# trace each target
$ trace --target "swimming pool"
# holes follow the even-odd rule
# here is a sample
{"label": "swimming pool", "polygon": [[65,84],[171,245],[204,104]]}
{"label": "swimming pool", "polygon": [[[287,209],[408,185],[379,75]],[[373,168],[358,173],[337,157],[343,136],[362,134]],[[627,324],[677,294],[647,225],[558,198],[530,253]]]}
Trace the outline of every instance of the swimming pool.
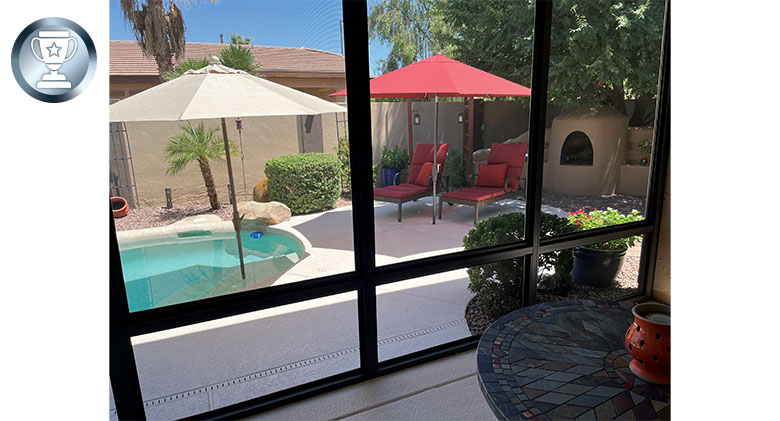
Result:
{"label": "swimming pool", "polygon": [[304,255],[303,246],[297,241],[286,236],[272,233],[256,234],[242,232],[242,245],[247,279],[241,279],[236,234],[229,232],[214,233],[207,231],[191,231],[172,236],[137,241],[120,243],[120,255],[130,311],[137,311],[235,292],[246,288],[270,285],[278,276],[299,261]]}

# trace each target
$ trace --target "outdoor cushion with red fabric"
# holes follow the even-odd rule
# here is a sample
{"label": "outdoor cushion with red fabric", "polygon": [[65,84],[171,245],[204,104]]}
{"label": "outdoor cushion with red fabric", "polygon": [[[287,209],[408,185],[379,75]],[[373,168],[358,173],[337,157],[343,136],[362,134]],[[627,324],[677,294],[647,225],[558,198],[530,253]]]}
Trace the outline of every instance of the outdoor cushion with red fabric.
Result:
{"label": "outdoor cushion with red fabric", "polygon": [[505,181],[508,165],[504,163],[502,164],[479,164],[478,173],[478,179],[475,187],[503,187]]}
{"label": "outdoor cushion with red fabric", "polygon": [[449,198],[479,202],[505,194],[503,186],[501,188],[491,187],[473,187],[462,189],[457,191],[444,193],[442,196],[444,201],[445,201]]}
{"label": "outdoor cushion with red fabric", "polygon": [[409,183],[405,183],[400,185],[374,189],[374,195],[380,197],[384,197],[400,199],[422,193],[424,193],[428,190],[424,187]]}
{"label": "outdoor cushion with red fabric", "polygon": [[506,176],[509,180],[509,189],[515,192],[519,187],[519,179],[522,175],[522,173],[528,148],[528,144],[512,144],[492,143],[488,159],[488,164],[492,164],[507,163],[508,165]]}
{"label": "outdoor cushion with red fabric", "polygon": [[409,176],[406,183],[415,184],[422,167],[425,163],[433,160],[433,144],[427,144],[419,143],[415,145],[415,150],[410,163],[410,169]]}
{"label": "outdoor cushion with red fabric", "polygon": [[414,183],[415,184],[420,186],[427,187],[428,182],[428,178],[432,175],[433,166],[433,162],[425,162],[422,166]]}

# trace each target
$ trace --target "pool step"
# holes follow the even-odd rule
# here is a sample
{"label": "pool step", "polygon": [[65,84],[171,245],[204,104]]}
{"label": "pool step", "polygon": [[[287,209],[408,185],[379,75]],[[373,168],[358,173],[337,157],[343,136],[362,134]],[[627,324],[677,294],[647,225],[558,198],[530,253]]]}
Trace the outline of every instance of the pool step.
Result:
{"label": "pool step", "polygon": [[162,277],[167,275],[167,278],[157,279],[152,281],[153,284],[161,285],[168,284],[168,288],[179,288],[170,293],[167,297],[156,302],[155,307],[191,301],[204,297],[210,291],[229,277],[237,269],[233,268],[225,268],[201,265],[189,267],[162,275],[158,275],[152,278]]}

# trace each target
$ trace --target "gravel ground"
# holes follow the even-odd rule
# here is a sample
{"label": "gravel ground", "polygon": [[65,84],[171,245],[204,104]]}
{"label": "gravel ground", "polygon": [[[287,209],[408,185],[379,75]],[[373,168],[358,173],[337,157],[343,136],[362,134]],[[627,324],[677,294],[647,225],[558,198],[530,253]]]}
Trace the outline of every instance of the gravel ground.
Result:
{"label": "gravel ground", "polygon": [[[611,287],[599,288],[574,284],[574,289],[565,296],[560,296],[539,291],[537,293],[537,303],[556,301],[583,299],[596,299],[611,300],[635,293],[638,289],[638,282],[639,256],[626,256],[622,267]],[[481,334],[496,320],[503,314],[490,315],[481,311],[479,307],[479,297],[475,296],[466,306],[465,317],[470,330],[472,334]]]}
{"label": "gravel ground", "polygon": [[184,218],[197,215],[218,215],[224,220],[231,220],[232,216],[232,206],[228,203],[223,203],[221,209],[216,211],[212,210],[208,204],[198,204],[178,205],[170,209],[163,207],[145,207],[137,209],[131,209],[125,217],[114,220],[117,231],[131,230],[162,226],[168,225]]}
{"label": "gravel ground", "polygon": [[611,196],[591,196],[569,195],[546,189],[544,189],[542,196],[542,204],[559,208],[568,212],[573,212],[583,208],[587,212],[597,209],[604,210],[608,207],[614,208],[622,214],[627,214],[636,208],[643,216],[645,213],[645,197],[638,196],[620,195],[616,194]]}
{"label": "gravel ground", "polygon": [[[146,207],[138,209],[131,209],[127,216],[115,220],[115,226],[118,231],[131,230],[162,226],[168,225],[184,218],[197,215],[216,215],[220,216],[222,220],[229,221],[232,219],[232,206],[228,203],[222,203],[221,209],[216,211],[212,210],[208,204],[198,204],[178,205],[170,209],[163,207]],[[351,205],[351,200],[339,198],[336,203],[336,207],[341,207]]]}
{"label": "gravel ground", "polygon": [[[131,209],[125,218],[115,219],[117,231],[138,229],[168,225],[180,219],[195,215],[214,214],[218,215],[224,220],[230,220],[232,215],[232,207],[227,203],[223,203],[221,209],[213,212],[207,204],[196,204],[178,205],[171,209],[167,209],[163,207],[148,207],[137,209]],[[610,207],[614,208],[625,215],[635,208],[644,214],[645,202],[644,197],[622,195],[604,196],[586,196],[568,195],[548,190],[543,190],[542,204],[556,207],[571,213],[582,208],[587,212],[596,209],[604,209]],[[351,199],[338,198],[335,207],[351,206]]]}

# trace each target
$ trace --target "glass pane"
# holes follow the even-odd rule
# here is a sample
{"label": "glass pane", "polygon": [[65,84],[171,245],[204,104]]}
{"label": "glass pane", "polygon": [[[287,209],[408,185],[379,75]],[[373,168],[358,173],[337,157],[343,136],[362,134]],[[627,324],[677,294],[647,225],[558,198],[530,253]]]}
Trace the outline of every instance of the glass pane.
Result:
{"label": "glass pane", "polygon": [[[642,244],[641,237],[636,237],[614,240],[610,242],[553,252],[540,255],[539,277],[540,281],[537,286],[537,303],[543,302],[582,299],[598,299],[611,300],[618,299],[639,293],[638,282],[640,259]],[[600,250],[609,247],[613,250]]]}
{"label": "glass pane", "polygon": [[637,217],[645,214],[661,43],[664,4],[660,1],[619,3],[556,1],[553,9],[550,60],[543,188],[543,210],[563,216],[571,212],[613,211],[591,215],[597,222],[582,220],[577,229],[588,229],[630,222],[637,218],[630,216],[634,209]]}
{"label": "glass pane", "polygon": [[187,417],[351,370],[360,366],[356,292],[350,292],[213,321],[136,337],[132,340],[147,419],[167,420]]}
{"label": "glass pane", "polygon": [[[476,7],[466,2],[434,2],[421,0],[404,2],[372,2],[369,7],[370,63],[372,74],[372,136],[373,160],[378,172],[374,200],[377,264],[382,265],[463,250],[462,239],[476,223],[495,216],[525,211],[525,191],[529,114],[530,58],[533,6],[521,12],[531,17],[529,26],[519,30],[502,2],[487,2]],[[507,235],[502,242],[517,241],[517,236]],[[491,50],[484,50],[484,39],[490,39]],[[516,52],[507,57],[504,50]]]}
{"label": "glass pane", "polygon": [[489,264],[445,272],[398,282],[377,287],[377,309],[379,344],[378,350],[380,362],[386,360],[481,333],[494,321],[503,314],[519,307],[521,303],[523,259],[512,259]]}
{"label": "glass pane", "polygon": [[[353,271],[354,260],[350,195],[349,154],[346,144],[348,112],[343,98],[328,95],[346,87],[343,51],[340,42],[341,1],[316,2],[202,3],[184,12],[188,43],[182,58],[175,57],[174,73],[167,73],[150,57],[144,57],[118,2],[112,3],[111,86],[112,118],[125,121],[110,124],[109,142],[110,188],[130,310],[135,311]],[[192,43],[209,30],[205,22],[230,18],[237,13],[254,19],[224,42]],[[220,92],[223,100],[197,104],[202,95],[172,89],[179,78],[216,78],[221,86],[202,83]],[[203,69],[211,56],[219,57],[223,65],[237,67],[254,75],[177,75],[188,68]],[[224,120],[216,118],[170,121],[183,114],[177,103],[224,114]],[[267,28],[287,28],[272,46],[256,45]],[[161,99],[155,92],[182,99],[166,102],[166,108],[156,108]],[[232,197],[226,156],[230,156],[236,198]],[[223,121],[231,144],[227,155],[223,139]],[[153,117],[142,113],[147,108],[158,110]],[[234,212],[243,219],[237,229]],[[259,107],[269,103],[288,105],[276,107]],[[160,74],[172,81],[160,84]]]}

